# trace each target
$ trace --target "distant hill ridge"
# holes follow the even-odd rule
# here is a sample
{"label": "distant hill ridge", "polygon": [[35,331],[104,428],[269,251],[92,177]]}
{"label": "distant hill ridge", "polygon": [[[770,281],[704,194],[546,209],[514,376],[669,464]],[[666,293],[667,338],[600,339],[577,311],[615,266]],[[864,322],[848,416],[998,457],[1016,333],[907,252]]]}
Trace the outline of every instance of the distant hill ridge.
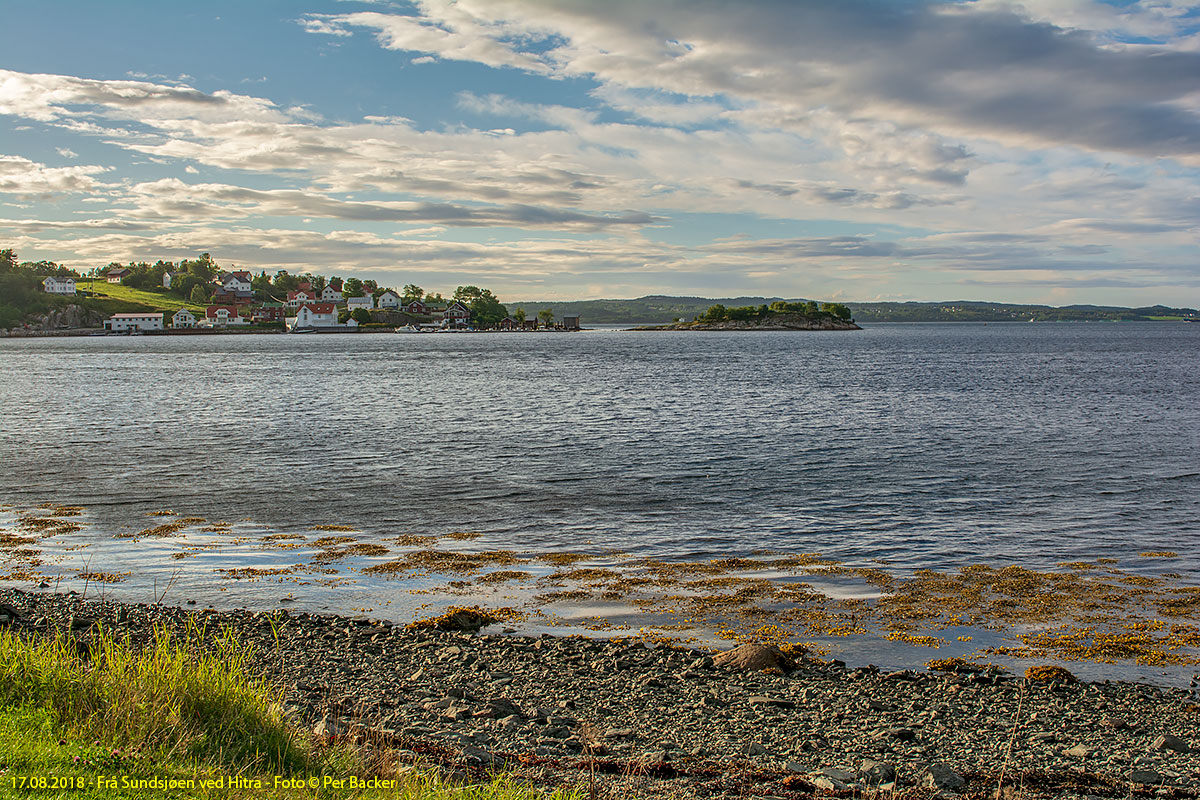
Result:
{"label": "distant hill ridge", "polygon": [[[1056,307],[1045,305],[956,300],[932,302],[847,302],[857,322],[984,322],[1041,321],[1164,321],[1200,317],[1196,309],[1158,305],[1134,308],[1078,304]],[[609,299],[574,301],[530,301],[505,303],[510,311],[522,307],[530,317],[541,309],[552,308],[557,315],[579,314],[584,324],[669,323],[681,318],[689,320],[716,303],[731,307],[768,305],[774,301],[803,302],[809,298],[794,298],[745,296],[726,298],[708,298],[693,296],[648,295],[634,299]]]}

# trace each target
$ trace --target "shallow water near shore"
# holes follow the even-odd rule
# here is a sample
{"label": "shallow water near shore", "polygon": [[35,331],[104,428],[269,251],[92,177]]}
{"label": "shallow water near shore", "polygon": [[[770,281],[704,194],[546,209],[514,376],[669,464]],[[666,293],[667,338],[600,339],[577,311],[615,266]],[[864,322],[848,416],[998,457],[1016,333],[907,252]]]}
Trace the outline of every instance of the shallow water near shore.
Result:
{"label": "shallow water near shore", "polygon": [[[0,528],[18,532],[19,518],[42,503],[80,505],[79,531],[38,540],[35,572],[61,588],[82,588],[81,573],[120,577],[88,589],[143,602],[166,590],[167,600],[225,607],[294,607],[404,619],[435,605],[454,574],[373,574],[362,570],[421,548],[452,552],[583,553],[591,567],[617,567],[633,558],[690,564],[766,551],[816,553],[851,569],[883,568],[901,578],[921,569],[953,571],[979,563],[1054,572],[1070,561],[1109,564],[1123,575],[1184,587],[1200,584],[1200,354],[1200,329],[1167,323],[1106,325],[878,325],[856,333],[582,333],[569,335],[156,337],[0,340],[0,502],[10,504]],[[974,648],[990,635],[973,627],[969,645],[950,635],[937,651],[870,637],[805,637],[850,662],[905,663]],[[533,578],[480,586],[473,574],[454,598],[520,606],[556,567],[541,563],[516,567]],[[806,574],[802,580],[836,599],[879,592],[855,578]],[[317,540],[339,535],[387,549],[311,564],[332,545]],[[583,598],[540,605],[557,619],[585,629],[593,606]],[[1188,669],[1100,664],[1100,672],[1179,680]],[[137,534],[188,516],[204,519],[158,537]],[[387,540],[401,535],[441,537],[415,546]],[[611,623],[640,625],[645,616],[617,613]],[[295,567],[291,574],[243,571]]]}

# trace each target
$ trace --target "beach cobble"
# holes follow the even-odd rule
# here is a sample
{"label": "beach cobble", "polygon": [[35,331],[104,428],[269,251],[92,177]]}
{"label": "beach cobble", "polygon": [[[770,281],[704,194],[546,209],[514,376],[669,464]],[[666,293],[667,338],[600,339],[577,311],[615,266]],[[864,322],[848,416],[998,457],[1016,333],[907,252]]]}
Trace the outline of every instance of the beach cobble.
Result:
{"label": "beach cobble", "polygon": [[500,624],[475,632],[412,629],[372,620],[300,613],[197,610],[88,600],[68,595],[0,590],[0,622],[33,637],[60,633],[86,641],[98,624],[137,643],[148,641],[156,624],[213,636],[228,628],[254,647],[254,668],[281,688],[290,714],[320,737],[352,736],[376,746],[396,747],[417,761],[469,774],[503,767],[532,782],[593,785],[610,797],[807,797],[815,794],[994,797],[1011,797],[1197,797],[1200,786],[1200,700],[1195,689],[1114,682],[1035,682],[993,670],[955,672],[885,671],[798,656],[762,670],[720,664],[708,653],[635,641],[507,634]]}

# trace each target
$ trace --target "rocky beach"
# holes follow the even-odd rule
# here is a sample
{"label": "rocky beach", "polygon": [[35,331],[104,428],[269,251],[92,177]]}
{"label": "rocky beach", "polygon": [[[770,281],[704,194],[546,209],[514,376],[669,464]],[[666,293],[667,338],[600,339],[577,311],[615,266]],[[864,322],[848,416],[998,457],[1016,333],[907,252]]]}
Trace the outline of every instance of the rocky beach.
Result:
{"label": "rocky beach", "polygon": [[277,611],[217,611],[86,599],[76,594],[39,593],[0,589],[0,623],[27,637],[70,636],[84,654],[99,627],[137,644],[148,640],[155,625],[208,638],[229,630],[254,648],[256,670],[282,690],[289,714],[319,737],[352,737],[375,747],[396,748],[414,763],[442,770],[465,782],[502,769],[533,785],[583,787],[605,797],[796,797],[825,796],[1067,798],[1161,797],[1190,799],[1200,795],[1200,695],[1195,687],[1164,688],[1130,682],[1078,682],[1066,670],[1049,668],[1025,678],[978,664],[947,663],[942,671],[882,671],[749,644],[720,654],[630,640],[520,635],[467,611],[409,627],[378,620]]}

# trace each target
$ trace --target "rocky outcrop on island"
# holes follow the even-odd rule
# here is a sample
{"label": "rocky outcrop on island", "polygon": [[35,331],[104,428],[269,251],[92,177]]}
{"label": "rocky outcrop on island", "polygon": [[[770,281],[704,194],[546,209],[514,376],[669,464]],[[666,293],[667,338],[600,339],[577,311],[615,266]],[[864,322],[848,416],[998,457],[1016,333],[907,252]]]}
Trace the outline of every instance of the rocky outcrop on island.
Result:
{"label": "rocky outcrop on island", "polygon": [[345,738],[395,749],[399,757],[472,783],[498,768],[533,784],[586,786],[594,776],[600,796],[654,799],[879,797],[899,800],[960,797],[968,800],[1064,798],[1196,798],[1200,779],[1200,697],[1195,689],[1077,680],[1066,671],[1030,670],[1025,678],[982,664],[938,665],[938,672],[857,667],[751,645],[719,655],[639,641],[520,635],[483,615],[449,614],[425,624],[402,626],[385,621],[276,611],[194,610],[0,589],[0,629],[35,638],[63,637],[86,654],[99,626],[136,644],[151,640],[154,626],[218,637],[226,629],[254,648],[252,669],[282,689],[289,714],[322,738]]}
{"label": "rocky outcrop on island", "polygon": [[746,320],[734,320],[682,322],[669,325],[639,327],[634,330],[681,330],[704,331],[835,331],[862,330],[851,320],[825,315],[813,316],[797,313],[779,313]]}

